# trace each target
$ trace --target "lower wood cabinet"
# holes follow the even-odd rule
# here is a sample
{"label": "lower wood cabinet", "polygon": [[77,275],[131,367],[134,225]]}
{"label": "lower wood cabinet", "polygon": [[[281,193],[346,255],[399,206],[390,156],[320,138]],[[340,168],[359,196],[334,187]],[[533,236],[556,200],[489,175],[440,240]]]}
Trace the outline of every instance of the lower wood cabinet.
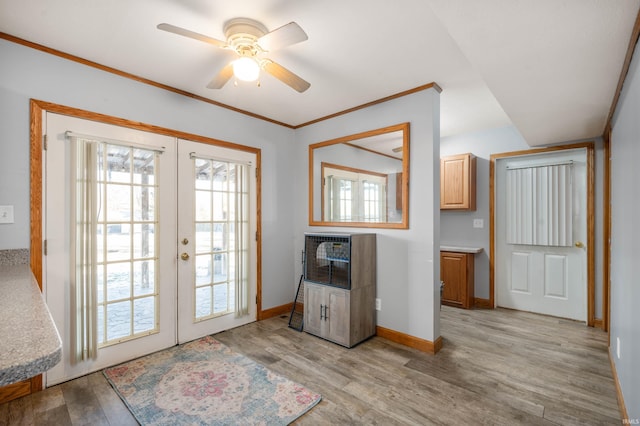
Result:
{"label": "lower wood cabinet", "polygon": [[450,252],[440,251],[440,267],[441,279],[444,283],[444,287],[442,295],[442,303],[446,305],[468,309],[474,306],[474,254],[468,253]]}
{"label": "lower wood cabinet", "polygon": [[32,378],[1,387],[0,388],[0,404],[2,404],[13,400],[42,390],[42,375],[39,375]]}
{"label": "lower wood cabinet", "polygon": [[375,334],[375,287],[369,286],[354,290],[343,289],[321,284],[305,282],[304,286],[304,330],[308,333],[318,336],[349,348]]}

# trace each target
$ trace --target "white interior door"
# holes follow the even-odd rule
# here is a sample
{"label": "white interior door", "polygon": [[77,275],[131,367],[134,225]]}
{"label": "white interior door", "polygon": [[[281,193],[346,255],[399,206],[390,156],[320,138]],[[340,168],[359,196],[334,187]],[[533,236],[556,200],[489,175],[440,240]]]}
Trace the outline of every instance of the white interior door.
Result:
{"label": "white interior door", "polygon": [[256,240],[256,157],[255,153],[226,148],[183,140],[178,141],[178,204],[179,217],[178,228],[180,259],[178,265],[179,306],[178,323],[178,340],[183,342],[252,322],[256,320],[257,245]]}
{"label": "white interior door", "polygon": [[[175,138],[47,112],[42,122],[49,146],[45,153],[43,231],[48,250],[43,259],[43,291],[63,343],[63,361],[46,373],[46,386],[52,385],[174,345],[256,320],[257,255],[256,230],[256,153],[179,140]],[[76,270],[77,224],[72,218],[78,193],[88,193],[87,186],[78,192],[73,153],[77,144],[92,145],[86,157],[95,158],[92,171],[84,178],[89,188],[95,188],[91,204],[95,206],[90,237],[92,283],[79,295]],[[90,355],[89,343],[79,342],[79,335],[96,342],[96,356]],[[78,308],[92,303],[92,308]]]}
{"label": "white interior door", "polygon": [[[43,290],[50,310],[63,341],[63,361],[46,373],[46,381],[48,386],[173,345],[176,340],[176,246],[175,242],[176,216],[176,155],[174,138],[47,112],[43,123],[49,146],[45,154],[45,194],[43,222],[44,237],[47,243],[47,252],[43,259]],[[97,319],[96,329],[98,348],[98,357],[73,364],[71,358],[75,329],[73,325],[70,252],[73,245],[70,214],[73,204],[71,186],[71,140],[65,135],[67,131],[103,141],[98,150],[97,202],[98,214],[96,235],[97,283],[96,289]]]}
{"label": "white interior door", "polygon": [[[587,321],[587,191],[586,148],[549,153],[498,159],[496,163],[496,199],[495,238],[496,244],[495,277],[497,306],[583,321]],[[533,170],[550,166],[564,168],[568,180],[557,180],[548,173],[533,173],[533,178],[523,178],[510,184],[508,173],[518,170]],[[568,187],[567,197],[557,195]],[[530,189],[531,185],[545,188],[541,190]]]}

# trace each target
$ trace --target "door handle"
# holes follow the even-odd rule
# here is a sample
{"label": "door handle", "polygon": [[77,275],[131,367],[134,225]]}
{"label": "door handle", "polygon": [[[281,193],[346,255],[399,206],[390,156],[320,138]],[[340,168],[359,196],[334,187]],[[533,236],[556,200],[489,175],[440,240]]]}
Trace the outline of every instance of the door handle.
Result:
{"label": "door handle", "polygon": [[190,257],[188,253],[185,252],[180,255],[180,256],[183,261],[187,261]]}
{"label": "door handle", "polygon": [[585,245],[581,242],[579,241],[575,243],[575,247],[579,248],[583,248],[584,246]]}

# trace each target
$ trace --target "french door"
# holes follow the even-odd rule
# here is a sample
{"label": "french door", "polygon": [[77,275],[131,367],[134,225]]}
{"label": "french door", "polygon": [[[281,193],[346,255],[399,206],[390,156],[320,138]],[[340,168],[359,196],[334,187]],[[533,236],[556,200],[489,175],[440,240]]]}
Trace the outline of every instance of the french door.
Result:
{"label": "french door", "polygon": [[63,361],[46,374],[48,386],[167,347],[256,320],[256,242],[250,235],[255,232],[255,153],[180,140],[172,137],[47,112],[43,123],[48,140],[44,173],[43,228],[47,250],[43,259],[45,296],[63,343]]}
{"label": "french door", "polygon": [[178,231],[179,249],[178,272],[178,339],[180,343],[256,320],[256,285],[236,285],[256,281],[256,228],[250,219],[256,217],[256,203],[251,200],[250,194],[256,194],[255,154],[182,140],[178,141]]}

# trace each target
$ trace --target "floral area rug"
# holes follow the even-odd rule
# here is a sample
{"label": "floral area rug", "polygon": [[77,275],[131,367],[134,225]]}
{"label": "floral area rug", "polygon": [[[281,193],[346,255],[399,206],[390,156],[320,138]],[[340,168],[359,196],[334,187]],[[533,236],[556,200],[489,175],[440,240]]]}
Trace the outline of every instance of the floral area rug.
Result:
{"label": "floral area rug", "polygon": [[235,353],[212,337],[206,337],[103,370],[105,376],[139,422],[143,425],[287,425],[308,411],[321,400],[321,396],[291,381],[276,374],[245,356]]}

